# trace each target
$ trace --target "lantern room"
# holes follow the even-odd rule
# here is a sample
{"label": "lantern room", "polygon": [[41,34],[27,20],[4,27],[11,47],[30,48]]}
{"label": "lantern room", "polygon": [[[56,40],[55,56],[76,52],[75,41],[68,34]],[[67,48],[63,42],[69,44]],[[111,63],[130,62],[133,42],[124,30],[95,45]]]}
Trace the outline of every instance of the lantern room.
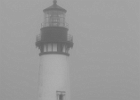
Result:
{"label": "lantern room", "polygon": [[69,55],[69,49],[73,47],[73,37],[69,34],[68,33],[68,25],[65,21],[65,15],[67,11],[63,8],[57,5],[57,1],[55,0],[53,1],[53,5],[43,10],[44,14],[44,20],[42,24],[42,26],[40,30],[41,30],[41,33],[37,36],[36,41],[36,45],[40,50],[40,55],[49,54],[60,54]]}
{"label": "lantern room", "polygon": [[63,8],[57,5],[57,1],[55,0],[53,1],[53,5],[43,10],[44,14],[44,21],[42,27],[54,26],[53,27],[55,26],[60,27],[68,27],[68,26],[65,21],[65,16],[66,10]]}

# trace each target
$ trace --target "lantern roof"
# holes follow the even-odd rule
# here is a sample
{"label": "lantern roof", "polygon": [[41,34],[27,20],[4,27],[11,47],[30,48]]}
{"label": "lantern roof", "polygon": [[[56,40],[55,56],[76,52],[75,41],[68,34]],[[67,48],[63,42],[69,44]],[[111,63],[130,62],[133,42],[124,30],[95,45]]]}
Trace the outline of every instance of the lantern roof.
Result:
{"label": "lantern roof", "polygon": [[54,0],[53,3],[53,5],[43,10],[44,12],[53,10],[66,12],[67,11],[63,8],[57,5],[57,0]]}

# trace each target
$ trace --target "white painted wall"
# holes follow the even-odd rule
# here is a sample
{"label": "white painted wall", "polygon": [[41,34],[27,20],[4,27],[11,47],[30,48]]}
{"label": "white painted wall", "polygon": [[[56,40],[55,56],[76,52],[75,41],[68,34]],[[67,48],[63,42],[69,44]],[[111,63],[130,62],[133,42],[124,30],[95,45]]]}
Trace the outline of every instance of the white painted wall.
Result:
{"label": "white painted wall", "polygon": [[70,100],[70,94],[69,73],[69,69],[67,60],[67,56],[58,54],[49,54],[47,55],[42,55],[41,58],[40,64],[41,62],[40,69],[40,92],[41,96],[39,100],[57,100],[56,90],[57,91],[65,91],[66,93],[66,98],[65,96],[66,100]]}

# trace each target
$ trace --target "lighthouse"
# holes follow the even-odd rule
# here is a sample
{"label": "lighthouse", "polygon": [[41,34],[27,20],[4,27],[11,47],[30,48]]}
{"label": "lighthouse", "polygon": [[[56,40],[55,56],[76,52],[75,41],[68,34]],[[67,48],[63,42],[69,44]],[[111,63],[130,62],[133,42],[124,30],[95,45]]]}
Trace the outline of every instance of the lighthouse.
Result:
{"label": "lighthouse", "polygon": [[73,37],[69,34],[68,33],[68,25],[65,21],[65,15],[67,11],[63,8],[57,5],[57,1],[55,0],[53,1],[53,5],[43,10],[44,14],[44,20],[41,26],[40,33],[36,38],[36,47],[38,47],[40,51],[39,55],[40,57],[39,76],[39,96],[38,94],[39,100],[70,100],[70,88],[69,71],[68,58],[70,54],[69,55],[69,51],[73,46]]}

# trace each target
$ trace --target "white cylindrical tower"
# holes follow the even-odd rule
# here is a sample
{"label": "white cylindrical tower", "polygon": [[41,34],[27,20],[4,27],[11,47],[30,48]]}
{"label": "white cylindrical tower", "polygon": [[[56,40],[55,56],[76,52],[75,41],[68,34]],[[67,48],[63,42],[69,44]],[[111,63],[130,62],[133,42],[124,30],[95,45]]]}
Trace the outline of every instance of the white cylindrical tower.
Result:
{"label": "white cylindrical tower", "polygon": [[67,59],[69,55],[68,50],[73,47],[73,40],[72,36],[67,33],[68,31],[68,26],[65,21],[65,16],[66,10],[61,7],[57,5],[57,1],[55,0],[53,2],[53,5],[43,10],[44,14],[44,21],[41,28],[41,34],[40,34],[37,36],[36,45],[40,50],[40,57],[39,76],[39,100],[70,100],[70,89],[69,72],[69,68]]}
{"label": "white cylindrical tower", "polygon": [[40,100],[70,100],[69,97],[70,88],[69,83],[69,69],[67,61],[67,56],[63,55],[55,54],[51,54],[47,55],[42,55],[41,57],[40,74],[40,90],[39,92]]}

